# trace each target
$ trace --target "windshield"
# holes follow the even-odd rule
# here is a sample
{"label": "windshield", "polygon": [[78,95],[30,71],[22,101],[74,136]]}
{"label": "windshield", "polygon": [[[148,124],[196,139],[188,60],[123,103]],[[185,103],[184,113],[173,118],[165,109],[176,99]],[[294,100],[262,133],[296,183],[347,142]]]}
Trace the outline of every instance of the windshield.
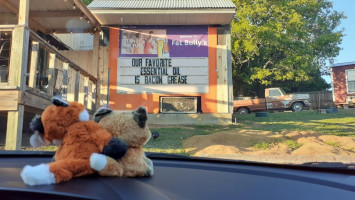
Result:
{"label": "windshield", "polygon": [[[312,162],[354,163],[355,151],[355,59],[353,55],[355,31],[353,27],[355,2],[338,0],[301,1],[297,0],[275,1],[225,0],[216,4],[192,0],[191,6],[166,0],[167,4],[117,4],[107,1],[107,5],[98,0],[83,0],[83,5],[77,5],[63,0],[63,5],[49,5],[37,9],[37,1],[30,1],[29,16],[26,23],[17,18],[16,5],[0,3],[0,127],[1,134],[0,150],[47,151],[56,151],[61,142],[42,141],[43,147],[32,147],[31,137],[34,132],[30,124],[35,115],[40,115],[51,103],[51,98],[55,96],[69,102],[75,101],[84,105],[92,120],[99,107],[106,107],[116,111],[137,111],[140,106],[146,108],[151,137],[143,147],[145,152],[176,154],[185,156],[289,164],[300,164]],[[272,91],[281,91],[282,95],[271,95]],[[63,16],[49,10],[62,10]],[[153,13],[144,14],[144,10],[157,10]],[[270,89],[271,98],[265,97],[266,91]],[[128,130],[127,126],[115,124],[123,129]],[[23,24],[28,24],[28,28],[23,28]],[[133,14],[124,11],[132,10]]]}

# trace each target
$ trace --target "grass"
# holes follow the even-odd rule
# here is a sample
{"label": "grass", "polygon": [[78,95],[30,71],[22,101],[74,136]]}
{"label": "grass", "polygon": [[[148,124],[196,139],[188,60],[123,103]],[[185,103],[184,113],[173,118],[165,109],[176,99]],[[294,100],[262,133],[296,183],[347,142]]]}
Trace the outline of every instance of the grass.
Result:
{"label": "grass", "polygon": [[336,147],[340,147],[340,144],[338,142],[334,141],[325,141],[325,143],[331,146]]}
{"label": "grass", "polygon": [[238,115],[236,116],[238,120],[241,124],[241,128],[247,129],[251,129],[276,132],[286,131],[314,131],[323,134],[335,135],[340,136],[355,136],[355,112],[351,110],[352,111],[342,110],[337,113],[327,114],[321,114],[314,111],[305,111],[292,113],[290,112],[270,113],[269,117],[257,117],[253,114],[245,115]]}
{"label": "grass", "polygon": [[44,146],[35,148],[33,147],[22,147],[22,150],[31,151],[56,151],[58,147],[56,146],[51,145],[49,146]]}
{"label": "grass", "polygon": [[282,143],[285,143],[288,147],[288,149],[289,147],[292,151],[297,149],[301,147],[302,145],[303,144],[298,143],[294,140],[286,140]]}
{"label": "grass", "polygon": [[255,143],[257,144],[253,145],[253,148],[259,150],[263,150],[270,149],[273,144],[274,143],[268,142],[258,142],[260,143]]}
{"label": "grass", "polygon": [[[339,113],[325,114],[320,114],[313,111],[305,111],[293,113],[288,112],[272,113],[268,117],[264,118],[255,117],[255,114],[243,115],[236,115],[239,125],[200,125],[173,127],[153,128],[150,130],[159,132],[160,137],[155,140],[151,139],[144,147],[144,151],[155,152],[160,152],[187,155],[183,147],[183,140],[195,135],[205,135],[212,134],[217,132],[238,129],[270,131],[275,133],[279,133],[283,131],[313,131],[323,134],[343,136],[350,136],[355,137],[355,114],[354,110],[339,110]],[[282,141],[259,141],[253,145],[253,148],[262,150],[271,148],[273,144],[281,143],[286,144],[290,149],[295,150],[302,146],[302,145],[293,140],[286,140]],[[27,148],[24,150],[34,150],[55,151],[57,147],[53,146],[37,148]],[[327,145],[335,146],[339,146],[339,143],[332,141],[328,141]]]}
{"label": "grass", "polygon": [[153,152],[157,152],[172,153],[179,154],[188,155],[183,148],[182,141],[187,138],[196,135],[206,135],[221,131],[222,130],[228,130],[235,129],[236,125],[225,126],[219,125],[193,125],[191,126],[176,127],[160,128],[151,128],[151,132],[155,131],[159,132],[160,136],[155,140],[151,139],[144,147],[145,151]]}

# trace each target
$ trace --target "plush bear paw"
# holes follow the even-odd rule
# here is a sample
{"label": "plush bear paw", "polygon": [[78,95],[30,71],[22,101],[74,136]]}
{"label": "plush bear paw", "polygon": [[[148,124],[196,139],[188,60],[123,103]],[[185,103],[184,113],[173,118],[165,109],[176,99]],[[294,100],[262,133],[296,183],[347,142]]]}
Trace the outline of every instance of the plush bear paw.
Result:
{"label": "plush bear paw", "polygon": [[154,174],[153,163],[150,159],[145,157],[144,159],[147,164],[147,168],[144,176],[153,176]]}
{"label": "plush bear paw", "polygon": [[106,167],[107,163],[107,159],[105,155],[100,154],[96,153],[92,153],[90,157],[90,164],[91,168],[97,171],[101,171],[102,170]]}
{"label": "plush bear paw", "polygon": [[41,164],[36,166],[31,166],[27,165],[25,166],[21,173],[21,177],[25,184],[30,185],[40,185],[53,184],[56,182],[54,174],[49,170],[49,166],[45,164]]}
{"label": "plush bear paw", "polygon": [[102,154],[103,154],[112,158],[116,160],[122,158],[125,154],[127,152],[128,146],[123,140],[116,138],[112,138],[109,142],[107,146],[104,147]]}

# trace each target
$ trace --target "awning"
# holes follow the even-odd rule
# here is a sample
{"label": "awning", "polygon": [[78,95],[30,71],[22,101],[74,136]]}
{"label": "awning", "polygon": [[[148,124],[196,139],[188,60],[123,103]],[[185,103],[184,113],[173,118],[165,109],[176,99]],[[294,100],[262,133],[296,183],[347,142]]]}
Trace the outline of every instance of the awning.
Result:
{"label": "awning", "polygon": [[230,0],[119,0],[115,1],[109,0],[94,0],[88,7],[90,10],[96,17],[102,25],[209,25],[230,24],[235,14],[235,4]]}

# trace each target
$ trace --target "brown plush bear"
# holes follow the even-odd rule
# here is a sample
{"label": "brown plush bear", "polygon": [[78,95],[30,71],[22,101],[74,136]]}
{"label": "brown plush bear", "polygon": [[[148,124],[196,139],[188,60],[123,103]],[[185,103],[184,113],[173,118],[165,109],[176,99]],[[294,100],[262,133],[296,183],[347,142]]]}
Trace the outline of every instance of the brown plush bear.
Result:
{"label": "brown plush bear", "polygon": [[98,171],[100,175],[105,176],[137,177],[138,176],[152,176],[154,173],[152,161],[146,157],[142,147],[151,137],[151,133],[147,124],[146,125],[147,117],[146,108],[140,107],[134,111],[116,111],[106,108],[100,108],[94,115],[94,120],[111,133],[114,138],[118,138],[124,141],[128,146],[127,152],[120,160],[116,160],[101,154],[94,153],[89,160],[92,168]]}
{"label": "brown plush bear", "polygon": [[[101,153],[112,137],[109,132],[94,121],[89,121],[89,114],[85,109],[84,105],[74,102],[69,103],[57,98],[52,98],[53,105],[46,108],[40,117],[35,118],[30,124],[31,128],[36,131],[30,140],[31,145],[35,147],[51,143],[60,144],[55,155],[55,161],[47,164],[42,164],[35,166],[25,166],[21,174],[23,181],[29,185],[33,185],[52,184],[70,180],[71,178],[96,173],[90,166],[90,156],[94,153]],[[121,154],[116,157],[117,158],[124,155],[126,149],[123,147]]]}

